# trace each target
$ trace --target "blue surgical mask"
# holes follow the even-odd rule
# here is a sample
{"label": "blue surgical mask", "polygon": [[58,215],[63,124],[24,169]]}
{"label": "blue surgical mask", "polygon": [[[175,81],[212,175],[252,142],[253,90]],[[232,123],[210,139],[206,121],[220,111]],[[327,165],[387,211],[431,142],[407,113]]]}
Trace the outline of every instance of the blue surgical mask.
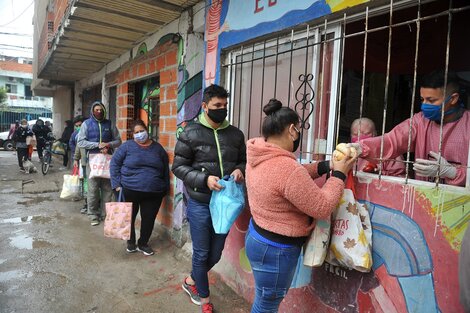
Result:
{"label": "blue surgical mask", "polygon": [[148,133],[147,131],[143,131],[138,133],[137,133],[133,135],[135,141],[137,141],[139,143],[145,143],[147,141],[148,137]]}
{"label": "blue surgical mask", "polygon": [[[444,105],[450,100],[451,96],[450,96],[445,99],[443,103],[439,105],[434,105],[422,102],[421,106],[421,110],[426,118],[433,121],[440,121],[441,119],[441,111]],[[444,116],[451,114],[459,110],[459,107],[454,107],[444,112]]]}

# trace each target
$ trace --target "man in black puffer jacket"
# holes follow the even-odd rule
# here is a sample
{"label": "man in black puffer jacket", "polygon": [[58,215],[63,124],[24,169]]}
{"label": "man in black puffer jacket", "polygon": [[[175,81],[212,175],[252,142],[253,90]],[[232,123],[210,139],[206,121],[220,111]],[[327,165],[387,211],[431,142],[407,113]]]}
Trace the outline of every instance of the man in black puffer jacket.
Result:
{"label": "man in black puffer jacket", "polygon": [[246,148],[244,134],[237,128],[230,125],[226,119],[228,93],[222,86],[212,85],[204,89],[202,107],[203,111],[196,122],[187,126],[178,139],[175,149],[175,155],[172,170],[176,177],[182,180],[189,194],[187,213],[193,245],[192,270],[191,275],[186,278],[183,284],[183,289],[188,293],[195,304],[202,305],[204,312],[212,312],[212,305],[209,299],[208,272],[220,259],[227,235],[215,234],[210,214],[209,206],[212,190],[219,191],[222,186],[217,182],[226,175],[233,175],[236,182],[241,183],[244,179],[244,175],[246,163]]}

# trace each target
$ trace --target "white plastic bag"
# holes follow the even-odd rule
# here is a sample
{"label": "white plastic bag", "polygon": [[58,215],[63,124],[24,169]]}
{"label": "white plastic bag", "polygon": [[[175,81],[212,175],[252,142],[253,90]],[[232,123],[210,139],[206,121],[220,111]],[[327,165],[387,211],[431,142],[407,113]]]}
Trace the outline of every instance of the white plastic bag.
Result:
{"label": "white plastic bag", "polygon": [[344,189],[342,198],[335,213],[333,215],[333,229],[331,237],[330,245],[326,260],[330,264],[341,266],[363,272],[370,272],[372,265],[372,231],[369,213],[366,206],[356,201],[355,196],[353,179],[351,174],[346,184],[346,188],[352,189]]}
{"label": "white plastic bag", "polygon": [[100,153],[97,153],[93,154],[89,154],[89,157],[90,174],[89,178],[92,178],[97,177],[110,179],[110,164],[112,156],[107,154]]}
{"label": "white plastic bag", "polygon": [[62,190],[60,196],[61,199],[70,199],[78,197],[80,197],[81,193],[80,184],[80,180],[78,175],[71,175],[68,174],[64,175],[64,180]]}
{"label": "white plastic bag", "polygon": [[304,248],[303,265],[313,267],[318,267],[322,265],[326,257],[328,250],[330,239],[330,235],[331,219],[326,220],[317,220],[315,227],[312,233],[306,243]]}

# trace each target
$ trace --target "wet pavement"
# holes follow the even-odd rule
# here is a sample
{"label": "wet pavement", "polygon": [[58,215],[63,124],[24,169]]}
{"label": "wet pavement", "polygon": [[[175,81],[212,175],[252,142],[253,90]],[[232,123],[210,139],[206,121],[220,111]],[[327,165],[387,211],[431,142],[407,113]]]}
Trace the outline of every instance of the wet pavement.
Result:
{"label": "wet pavement", "polygon": [[[194,305],[181,288],[181,283],[190,268],[190,251],[175,247],[169,240],[162,227],[157,226],[149,243],[157,254],[147,257],[140,253],[129,254],[125,252],[125,242],[103,237],[103,225],[90,226],[88,217],[79,213],[84,201],[67,201],[59,199],[59,193],[65,171],[59,171],[60,160],[54,160],[54,166],[45,177],[41,173],[27,174],[19,172],[16,157],[12,152],[0,151],[0,313],[35,313],[48,312],[87,313],[154,312],[171,313],[200,312],[200,307]],[[238,313],[249,312],[249,305],[222,282],[217,275],[211,274],[210,278],[212,299],[217,313]],[[39,168],[35,152],[32,161]]]}

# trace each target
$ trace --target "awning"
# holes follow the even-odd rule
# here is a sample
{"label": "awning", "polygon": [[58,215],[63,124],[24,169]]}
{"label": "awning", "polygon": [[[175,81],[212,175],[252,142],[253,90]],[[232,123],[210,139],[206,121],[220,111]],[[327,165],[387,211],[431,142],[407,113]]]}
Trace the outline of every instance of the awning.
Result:
{"label": "awning", "polygon": [[66,17],[62,18],[63,31],[59,30],[55,36],[51,47],[41,64],[39,63],[38,78],[45,79],[59,83],[69,83],[85,78],[101,69],[106,64],[115,59],[149,36],[158,31],[167,24],[180,17],[181,13],[201,0],[169,0],[165,1],[151,0],[73,0],[65,13]]}

